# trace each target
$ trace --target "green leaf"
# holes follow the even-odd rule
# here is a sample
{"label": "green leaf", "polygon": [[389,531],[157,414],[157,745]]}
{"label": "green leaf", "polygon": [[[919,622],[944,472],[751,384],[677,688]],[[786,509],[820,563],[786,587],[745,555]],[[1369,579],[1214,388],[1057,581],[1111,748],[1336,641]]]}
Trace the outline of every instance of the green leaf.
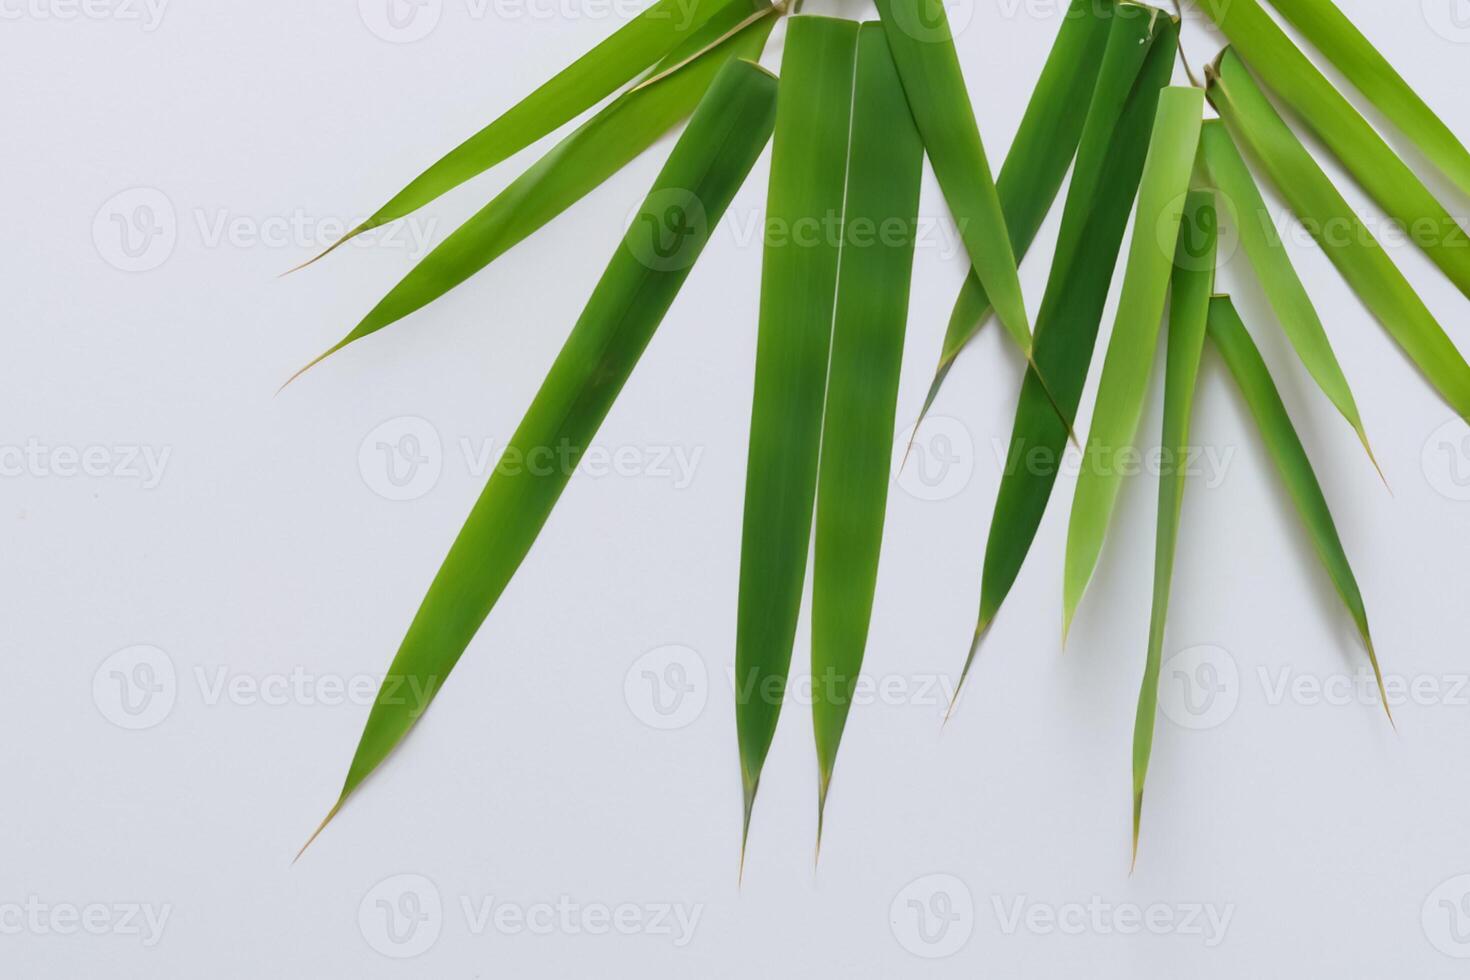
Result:
{"label": "green leaf", "polygon": [[1227,49],[1209,72],[1209,97],[1240,146],[1252,155],[1357,294],[1460,416],[1470,421],[1470,367],[1391,259],[1276,111],[1233,50]]}
{"label": "green leaf", "polygon": [[293,379],[330,355],[420,309],[467,280],[591,191],[636,157],[692,111],[722,66],[734,59],[757,59],[775,22],[774,9],[762,0],[761,7],[768,15],[721,41],[728,30],[721,17],[705,25],[704,32],[690,43],[720,42],[712,49],[668,75],[621,96],[564,139],[432,251],[391,290],[351,332],[296,373]]}
{"label": "green leaf", "polygon": [[1363,640],[1376,679],[1385,712],[1393,721],[1371,637],[1363,600],[1317,478],[1262,357],[1240,319],[1229,297],[1221,296],[1211,301],[1208,325],[1209,336],[1220,351],[1243,394],[1271,456],[1306,527],[1316,551]]}
{"label": "green leaf", "polygon": [[1269,210],[1241,154],[1220,119],[1205,122],[1201,138],[1203,156],[1211,179],[1227,199],[1227,213],[1234,211],[1236,225],[1244,251],[1284,331],[1310,374],[1357,434],[1372,461],[1373,455],[1352,393],[1308,293],[1293,268],[1288,251],[1276,231]]}
{"label": "green leaf", "polygon": [[1167,294],[1173,256],[1201,128],[1204,92],[1197,88],[1169,87],[1162,92],[1139,193],[1139,200],[1116,321],[1109,343],[1069,525],[1064,576],[1064,637],[1096,564],[1123,477],[1115,456],[1131,447],[1138,428]]}
{"label": "green leaf", "polygon": [[819,775],[819,832],[839,745],[863,662],[878,572],[918,213],[923,151],[881,27],[869,22],[860,28],[842,241],[817,490],[812,626],[813,716]]}
{"label": "green leaf", "polygon": [[[1076,151],[1109,34],[1109,25],[1135,14],[1143,16],[1146,8],[1127,2],[1115,5],[1111,0],[1072,0],[995,184],[1013,251],[1019,260],[1026,254],[1056,197]],[[922,422],[959,353],[978,334],[991,309],[989,297],[972,267],[954,304],[934,377],[919,415]]]}
{"label": "green leaf", "polygon": [[854,21],[798,15],[789,19],[771,164],[742,542],[736,642],[736,713],[744,799],[743,851],[760,776],[776,729],[789,672],[810,544],[840,248],[837,237],[825,233],[843,214],[858,29]]}
{"label": "green leaf", "polygon": [[611,94],[692,36],[713,17],[734,7],[742,18],[750,12],[745,0],[659,0],[424,171],[365,221],[316,258],[320,259],[357,235],[407,215],[499,163],[557,129]]}
{"label": "green leaf", "polygon": [[1189,192],[1173,271],[1166,362],[1165,397],[1161,445],[1163,453],[1159,487],[1152,607],[1144,676],[1137,707],[1133,747],[1133,857],[1136,862],[1144,787],[1154,734],[1161,658],[1188,459],[1190,455],[1190,421],[1215,276],[1219,224],[1214,195],[1206,190]]}
{"label": "green leaf", "polygon": [[1470,248],[1464,231],[1422,182],[1354,108],[1289,39],[1255,0],[1203,0],[1202,6],[1218,24],[1253,71],[1322,140],[1359,183],[1466,296],[1470,296]]}
{"label": "green leaf", "polygon": [[323,827],[362,782],[404,738],[456,664],[532,546],[571,475],[671,304],[708,238],[772,133],[777,83],[769,73],[746,61],[733,61],[717,77],[667,161],[446,558],[410,626],[375,701],[342,790]]}
{"label": "green leaf", "polygon": [[[1121,20],[1115,24],[1089,112],[1063,214],[1058,242],[1037,324],[1037,361],[1050,380],[1063,413],[1076,415],[1119,253],[1145,163],[1161,89],[1168,83],[1175,63],[1179,21],[1161,16],[1155,23],[1151,40],[1133,35],[1137,25]],[[1028,372],[1020,391],[1010,444],[986,546],[978,622],[965,670],[972,666],[980,641],[1012,588],[1039,527],[1060,467],[1068,433],[1033,372]]]}
{"label": "green leaf", "polygon": [[1314,47],[1328,58],[1355,88],[1365,96],[1403,133],[1408,136],[1424,155],[1465,193],[1470,194],[1470,153],[1454,134],[1331,0],[1272,0],[1273,5]]}
{"label": "green leaf", "polygon": [[1032,337],[1006,220],[985,152],[942,0],[877,0],[877,7],[925,149],[977,275],[1007,332],[1030,362],[1032,355]]}

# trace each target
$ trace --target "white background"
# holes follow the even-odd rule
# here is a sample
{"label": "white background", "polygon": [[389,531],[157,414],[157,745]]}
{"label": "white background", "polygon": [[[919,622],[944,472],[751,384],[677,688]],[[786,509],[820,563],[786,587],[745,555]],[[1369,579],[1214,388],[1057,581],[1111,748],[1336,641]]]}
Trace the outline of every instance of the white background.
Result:
{"label": "white background", "polygon": [[[281,380],[348,329],[415,260],[411,236],[343,250],[307,272],[275,277],[632,14],[629,7],[432,0],[407,35],[386,30],[384,0],[322,4],[173,0],[160,11],[114,1],[2,0],[4,348],[0,363],[0,608],[0,783],[0,971],[14,977],[938,976],[1453,977],[1470,951],[1470,778],[1467,434],[1312,245],[1292,246],[1356,394],[1393,495],[1292,355],[1237,256],[1222,274],[1269,359],[1321,477],[1366,599],[1384,669],[1419,691],[1396,705],[1398,734],[1352,690],[1366,659],[1217,355],[1205,354],[1195,438],[1228,464],[1188,488],[1166,652],[1166,677],[1214,680],[1217,698],[1202,720],[1165,692],[1137,871],[1129,877],[1130,747],[1151,580],[1155,482],[1131,480],[1066,653],[1059,651],[1062,544],[1073,482],[1061,481],[1038,540],[947,730],[938,720],[973,627],[980,563],[1020,373],[1018,357],[991,326],[956,367],[920,443],[920,463],[894,486],[867,667],[891,692],[855,710],[841,754],[820,866],[814,870],[815,764],[805,704],[789,704],[764,780],[742,887],[736,881],[740,808],[730,670],[760,248],[729,226],[717,234],[606,423],[597,444],[631,450],[631,474],[580,475],[422,726],[294,868],[290,859],[334,798],[367,712],[339,689],[381,672],[484,480],[473,456],[508,438],[671,143],[667,140],[444,301],[323,364],[278,397]],[[1054,2],[956,5],[964,65],[993,161],[1001,160],[1061,18]],[[1461,136],[1470,136],[1464,0],[1344,1],[1344,7]],[[931,178],[922,205],[932,233],[918,253],[899,418],[914,419],[964,266]],[[535,158],[533,149],[430,206],[411,228],[439,240]],[[1400,244],[1392,253],[1460,345],[1470,350],[1466,301],[1421,255]],[[415,434],[431,469],[395,502],[379,446]],[[677,660],[695,689],[674,717],[655,712],[647,679]],[[1033,312],[1044,287],[1055,213],[1023,271]],[[643,931],[589,935],[578,923],[627,903]],[[747,229],[764,201],[767,154],[731,209]],[[130,260],[114,217],[164,232]],[[1219,35],[1192,22],[1185,38],[1196,65],[1214,55]],[[699,916],[690,936],[655,920],[658,905]],[[657,462],[665,447],[697,462],[690,482]],[[812,3],[808,11],[870,17],[867,5]],[[92,448],[92,474],[67,475],[69,454]],[[418,900],[419,931],[386,925]],[[1140,914],[1166,934],[1120,934]],[[1157,440],[1158,386],[1141,439]],[[94,915],[95,936],[67,915]],[[765,62],[779,66],[780,27]]]}

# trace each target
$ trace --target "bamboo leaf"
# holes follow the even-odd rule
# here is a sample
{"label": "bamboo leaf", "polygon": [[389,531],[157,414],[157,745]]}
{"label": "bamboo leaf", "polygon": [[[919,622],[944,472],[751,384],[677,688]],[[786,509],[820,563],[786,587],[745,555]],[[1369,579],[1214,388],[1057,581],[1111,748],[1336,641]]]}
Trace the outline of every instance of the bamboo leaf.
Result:
{"label": "bamboo leaf", "polygon": [[659,0],[424,171],[366,220],[316,258],[320,259],[357,235],[407,215],[556,130],[612,93],[699,31],[709,20],[733,7],[740,18],[751,12],[745,0]]}
{"label": "bamboo leaf", "polygon": [[1288,251],[1275,231],[1267,205],[1223,122],[1213,119],[1204,124],[1201,138],[1202,152],[1212,181],[1225,196],[1236,216],[1236,225],[1244,251],[1284,331],[1308,372],[1357,434],[1372,461],[1373,455],[1352,393],[1308,293],[1293,268]]}
{"label": "bamboo leaf", "polygon": [[1227,35],[1242,57],[1267,85],[1330,149],[1359,183],[1466,296],[1470,296],[1470,251],[1464,231],[1422,182],[1272,20],[1256,0],[1203,0],[1203,7]]}
{"label": "bamboo leaf", "polygon": [[1357,294],[1460,416],[1470,420],[1470,367],[1391,259],[1275,110],[1234,51],[1227,49],[1208,73],[1210,98],[1239,144],[1254,157]]}
{"label": "bamboo leaf", "polygon": [[744,801],[743,849],[761,773],[778,722],[795,639],[811,536],[840,247],[840,241],[819,231],[842,219],[858,31],[856,22],[803,15],[789,19],[772,155],[742,541],[736,646],[736,712]]}
{"label": "bamboo leaf", "polygon": [[[732,59],[758,59],[775,21],[773,8],[761,1],[767,15],[671,74],[619,98],[565,138],[432,251],[394,287],[351,332],[296,373],[291,380],[334,353],[424,307],[474,275],[591,191],[636,157],[692,111],[720,69]],[[690,43],[717,41],[729,30],[719,17]]]}
{"label": "bamboo leaf", "polygon": [[1108,348],[1069,525],[1064,576],[1064,637],[1096,564],[1116,500],[1122,477],[1115,455],[1131,446],[1137,431],[1168,290],[1169,274],[1201,127],[1204,92],[1196,88],[1172,87],[1163,90],[1140,186],[1138,206],[1117,316]]}
{"label": "bamboo leaf", "polygon": [[1153,742],[1162,651],[1186,473],[1185,463],[1190,453],[1190,421],[1215,276],[1219,224],[1214,195],[1206,191],[1191,191],[1187,199],[1172,279],[1166,363],[1164,415],[1161,442],[1164,460],[1160,474],[1152,606],[1144,674],[1136,714],[1133,748],[1133,858],[1136,863],[1144,786]]}
{"label": "bamboo leaf", "polygon": [[812,627],[813,718],[819,771],[819,847],[822,821],[836,757],[863,661],[878,573],[918,212],[923,150],[880,24],[866,22],[859,31],[845,210],[817,490]]}
{"label": "bamboo leaf", "polygon": [[1454,134],[1331,0],[1272,0],[1273,6],[1343,73],[1347,80],[1375,106],[1424,153],[1426,157],[1464,192],[1470,195],[1470,153]]}
{"label": "bamboo leaf", "polygon": [[975,270],[1004,328],[1030,362],[1032,355],[1032,338],[1006,220],[984,149],[942,0],[878,0],[877,8],[927,154]]}
{"label": "bamboo leaf", "polygon": [[[728,63],[711,87],[670,156],[526,414],[438,572],[395,657],[375,701],[342,790],[323,827],[408,733],[444,682],[532,546],[576,466],[673,301],[709,236],[770,136],[778,85],[770,74],[747,61]],[[546,465],[521,465],[541,458]]]}
{"label": "bamboo leaf", "polygon": [[[1056,197],[1076,151],[1112,23],[1135,13],[1142,15],[1146,8],[1126,1],[1115,5],[1111,0],[1072,0],[995,184],[1013,251],[1018,260],[1026,254]],[[977,335],[991,308],[989,297],[972,267],[956,300],[943,342],[939,362],[919,416],[922,422],[960,351]]]}
{"label": "bamboo leaf", "polygon": [[[1088,116],[1064,210],[1058,242],[1037,324],[1037,362],[1053,382],[1062,411],[1074,416],[1081,397],[1113,275],[1147,155],[1160,93],[1172,74],[1179,28],[1177,19],[1160,16],[1143,44],[1133,33],[1138,24],[1116,21]],[[979,618],[964,673],[972,666],[980,641],[1012,588],[1037,532],[1058,474],[1068,433],[1034,375],[1029,371],[1021,387],[1010,443],[985,550]]]}
{"label": "bamboo leaf", "polygon": [[1274,462],[1305,525],[1317,553],[1360,634],[1376,678],[1384,710],[1393,721],[1370,633],[1363,600],[1325,499],[1310,462],[1266,366],[1228,297],[1217,297],[1211,301],[1207,333],[1224,358],[1242,392]]}

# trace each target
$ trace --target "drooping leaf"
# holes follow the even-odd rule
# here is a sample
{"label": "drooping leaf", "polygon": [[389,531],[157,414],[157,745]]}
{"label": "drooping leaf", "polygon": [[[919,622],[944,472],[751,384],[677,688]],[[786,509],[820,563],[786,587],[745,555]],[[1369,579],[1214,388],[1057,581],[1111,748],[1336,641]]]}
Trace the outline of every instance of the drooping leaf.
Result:
{"label": "drooping leaf", "polygon": [[916,123],[935,174],[973,266],[1003,326],[1029,361],[1032,356],[1032,337],[1007,224],[981,138],[942,0],[878,0],[877,7]]}
{"label": "drooping leaf", "polygon": [[[1325,144],[1370,195],[1466,296],[1470,296],[1470,240],[1446,209],[1373,128],[1304,55],[1255,0],[1202,0],[1202,6],[1222,29],[1242,58],[1264,82]],[[1247,69],[1239,64],[1235,70],[1243,74]]]}
{"label": "drooping leaf", "polygon": [[[1115,21],[1089,112],[1063,214],[1057,247],[1037,323],[1037,363],[1050,380],[1062,411],[1073,417],[1080,401],[1108,293],[1145,162],[1161,89],[1168,83],[1175,62],[1179,20],[1164,15],[1151,22],[1152,35],[1137,36],[1138,22]],[[981,640],[1014,583],[1037,532],[1059,471],[1068,433],[1034,375],[1028,372],[1021,389],[985,553],[979,616],[965,671],[967,675]]]}
{"label": "drooping leaf", "polygon": [[736,713],[744,799],[743,841],[747,835],[760,776],[779,718],[793,649],[811,537],[840,247],[838,238],[822,231],[842,222],[858,30],[853,21],[801,15],[789,18],[772,154],[742,540],[736,646]]}
{"label": "drooping leaf", "polygon": [[[767,15],[668,75],[618,98],[565,138],[433,250],[400,281],[346,336],[297,372],[297,376],[340,349],[399,320],[444,295],[518,244],[630,162],[692,111],[723,65],[735,58],[757,59],[775,22],[771,6],[759,0]],[[722,17],[709,22],[691,45],[716,41],[728,31]]]}
{"label": "drooping leaf", "polygon": [[751,13],[745,0],[659,0],[428,168],[367,219],[324,252],[319,259],[361,233],[401,218],[499,163],[557,129],[611,94],[691,37],[715,16],[736,7],[740,18]]}
{"label": "drooping leaf", "polygon": [[1118,310],[1106,357],[1069,523],[1064,574],[1064,637],[1095,567],[1121,484],[1122,472],[1117,462],[1118,453],[1131,449],[1139,424],[1168,289],[1170,271],[1202,122],[1204,92],[1197,88],[1169,87],[1162,92],[1139,193],[1139,200]]}
{"label": "drooping leaf", "polygon": [[1306,527],[1316,551],[1364,642],[1386,714],[1392,719],[1380,669],[1371,638],[1363,600],[1322,491],[1309,460],[1262,357],[1245,328],[1229,297],[1213,298],[1208,319],[1208,335],[1220,351],[1243,394],[1273,460]]}
{"label": "drooping leaf", "polygon": [[1397,71],[1331,0],[1272,0],[1273,6],[1375,106],[1405,135],[1409,137],[1425,156],[1464,192],[1470,195],[1470,152],[1438,116],[1413,90]]}
{"label": "drooping leaf", "polygon": [[[1127,1],[1116,5],[1110,0],[1072,0],[995,184],[1012,247],[1018,260],[1025,256],[1056,197],[1077,148],[1112,23],[1128,16],[1144,16],[1145,8]],[[960,351],[976,336],[991,310],[989,297],[972,267],[954,304],[934,377],[919,415],[922,422]]]}
{"label": "drooping leaf", "polygon": [[[769,73],[744,60],[730,62],[714,81],[669,158],[577,322],[435,578],[396,655],[376,699],[340,795],[322,827],[407,734],[458,661],[533,544],[578,463],[674,299],[710,234],[771,135],[778,84]],[[541,457],[557,461],[548,467],[521,464]]]}
{"label": "drooping leaf", "polygon": [[1460,416],[1470,420],[1470,367],[1398,268],[1270,103],[1237,55],[1228,48],[1209,71],[1208,94],[1238,144],[1252,155],[1357,294]]}
{"label": "drooping leaf", "polygon": [[1166,361],[1165,391],[1152,605],[1144,674],[1137,707],[1133,745],[1133,855],[1136,862],[1145,781],[1153,742],[1162,651],[1190,444],[1190,421],[1215,276],[1219,223],[1213,193],[1205,191],[1189,192],[1172,277]]}
{"label": "drooping leaf", "polygon": [[819,835],[836,757],[863,661],[878,574],[917,221],[923,151],[880,24],[865,23],[859,33],[845,209],[817,493],[812,615],[812,665],[813,716],[819,775]]}

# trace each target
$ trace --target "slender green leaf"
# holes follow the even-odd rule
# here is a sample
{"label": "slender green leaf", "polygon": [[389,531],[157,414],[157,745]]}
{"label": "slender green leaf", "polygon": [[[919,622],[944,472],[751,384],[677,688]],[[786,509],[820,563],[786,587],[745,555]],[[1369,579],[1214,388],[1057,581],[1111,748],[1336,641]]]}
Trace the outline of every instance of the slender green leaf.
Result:
{"label": "slender green leaf", "polygon": [[1197,88],[1169,87],[1162,92],[1140,188],[1138,205],[1117,316],[1109,343],[1069,525],[1064,576],[1064,637],[1097,561],[1123,477],[1116,456],[1131,447],[1139,424],[1168,289],[1169,276],[1202,122],[1204,92]]}
{"label": "slender green leaf", "polygon": [[614,92],[700,30],[712,18],[731,7],[746,7],[744,0],[659,0],[424,171],[366,220],[317,258],[322,257],[357,235],[408,214],[499,163],[557,129]]}
{"label": "slender green leaf", "polygon": [[917,222],[923,151],[880,24],[866,23],[860,27],[843,233],[817,491],[812,624],[813,717],[819,772],[819,834],[835,760],[863,660],[878,573]]}
{"label": "slender green leaf", "polygon": [[1261,355],[1246,330],[1229,297],[1217,297],[1211,301],[1208,325],[1209,336],[1221,353],[1244,396],[1272,458],[1305,525],[1317,553],[1362,638],[1376,678],[1385,712],[1392,718],[1370,632],[1363,600],[1319,483],[1300,440]]}
{"label": "slender green leaf", "polygon": [[1165,397],[1161,443],[1163,463],[1160,474],[1152,606],[1144,675],[1137,707],[1133,747],[1133,855],[1136,862],[1144,787],[1155,727],[1160,667],[1186,473],[1185,461],[1190,457],[1190,420],[1214,282],[1219,222],[1213,193],[1193,190],[1187,200],[1173,272],[1166,360]]}
{"label": "slender green leaf", "polygon": [[1373,455],[1352,393],[1308,293],[1293,268],[1288,251],[1276,231],[1269,210],[1241,154],[1220,119],[1205,122],[1201,137],[1202,151],[1211,179],[1227,199],[1227,213],[1233,210],[1238,234],[1248,259],[1284,331],[1308,371],[1317,382],[1319,387],[1353,428],[1372,461]]}
{"label": "slender green leaf", "polygon": [[1203,0],[1202,6],[1219,25],[1241,56],[1267,85],[1321,139],[1361,185],[1465,295],[1470,296],[1470,246],[1463,229],[1406,164],[1294,44],[1255,0]]}
{"label": "slender green leaf", "polygon": [[[1074,416],[1082,394],[1104,308],[1146,158],[1160,92],[1169,81],[1175,61],[1179,22],[1162,16],[1155,23],[1151,42],[1139,43],[1125,21],[1115,25],[1089,113],[1063,215],[1058,243],[1037,323],[1037,361],[1054,386],[1062,411]],[[980,641],[1010,591],[1039,528],[1060,467],[1068,433],[1034,375],[1029,371],[1021,387],[1010,443],[985,552],[979,617],[965,672],[973,662]]]}
{"label": "slender green leaf", "polygon": [[1209,72],[1209,97],[1240,146],[1252,155],[1354,290],[1457,413],[1470,421],[1470,367],[1392,260],[1269,102],[1237,55],[1228,48]]}
{"label": "slender green leaf", "polygon": [[[1056,197],[1078,145],[1110,30],[1109,26],[1119,20],[1144,14],[1145,8],[1127,1],[1116,5],[1110,0],[1072,0],[997,180],[996,185],[1012,248],[1018,260],[1026,254]],[[991,310],[990,299],[973,268],[969,272],[954,305],[933,380],[919,417],[926,415],[960,351],[976,336]]]}
{"label": "slender green leaf", "polygon": [[1470,153],[1454,134],[1331,0],[1271,0],[1273,5],[1314,47],[1328,58],[1348,80],[1402,132],[1411,139],[1424,155],[1464,192],[1470,195]]}
{"label": "slender green leaf", "polygon": [[[323,827],[363,781],[405,737],[456,664],[532,546],[571,475],[678,292],[708,238],[772,133],[777,83],[769,73],[746,61],[733,61],[715,80],[659,175],[642,208],[614,256],[429,589],[379,691],[342,790]],[[541,458],[551,465],[523,465]]]}
{"label": "slender green leaf", "polygon": [[915,120],[934,171],[975,270],[1001,322],[1028,360],[1032,357],[1032,337],[1007,224],[985,152],[942,0],[878,0],[877,7]]}
{"label": "slender green leaf", "polygon": [[736,713],[744,798],[743,840],[747,837],[760,775],[776,729],[789,670],[810,547],[840,247],[836,236],[803,232],[840,225],[843,209],[858,31],[855,21],[798,15],[789,19],[771,164],[742,543],[736,643]]}
{"label": "slender green leaf", "polygon": [[[347,335],[300,370],[296,376],[355,341],[392,324],[455,288],[576,202],[641,153],[692,111],[722,66],[732,59],[757,59],[775,22],[772,7],[760,0],[767,15],[669,75],[618,98],[569,135],[426,256]],[[712,42],[728,31],[721,18],[705,25],[705,33],[691,41]]]}

